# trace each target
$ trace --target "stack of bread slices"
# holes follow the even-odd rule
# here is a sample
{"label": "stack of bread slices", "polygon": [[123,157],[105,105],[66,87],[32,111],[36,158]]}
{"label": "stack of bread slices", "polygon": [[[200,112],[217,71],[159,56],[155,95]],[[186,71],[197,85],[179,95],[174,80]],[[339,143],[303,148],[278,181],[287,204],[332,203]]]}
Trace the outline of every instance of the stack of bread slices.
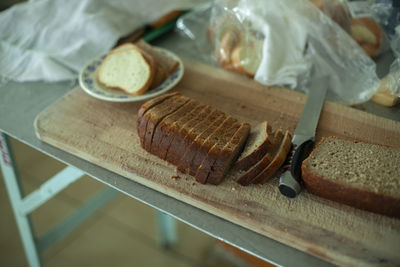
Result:
{"label": "stack of bread slices", "polygon": [[97,75],[97,79],[99,83],[106,87],[121,90],[130,95],[140,95],[151,89],[157,88],[168,77],[173,73],[178,66],[178,62],[172,58],[165,55],[144,41],[140,40],[134,44],[133,43],[129,43],[121,45],[112,50],[105,58],[100,67]]}
{"label": "stack of bread slices", "polygon": [[276,172],[283,163],[291,147],[290,134],[281,130],[272,133],[270,126],[265,122],[251,130],[248,123],[241,123],[236,119],[213,107],[182,95],[178,91],[160,96],[144,103],[139,110],[137,124],[138,133],[142,147],[151,153],[177,166],[179,171],[192,175],[199,183],[219,184],[230,170],[239,170],[238,182],[244,185],[252,183],[264,183]]}

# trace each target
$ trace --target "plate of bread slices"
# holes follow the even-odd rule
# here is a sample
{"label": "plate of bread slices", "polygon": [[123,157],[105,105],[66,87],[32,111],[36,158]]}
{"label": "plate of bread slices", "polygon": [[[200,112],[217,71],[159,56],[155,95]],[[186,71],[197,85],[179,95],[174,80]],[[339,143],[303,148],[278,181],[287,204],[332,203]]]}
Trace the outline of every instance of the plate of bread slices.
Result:
{"label": "plate of bread slices", "polygon": [[102,100],[114,102],[128,102],[139,101],[154,97],[163,93],[171,89],[179,82],[183,75],[184,71],[183,63],[177,55],[170,51],[162,48],[152,46],[141,40],[135,43],[129,43],[121,45],[115,48],[108,53],[97,57],[90,61],[82,70],[79,77],[80,87],[87,93],[92,96]]}

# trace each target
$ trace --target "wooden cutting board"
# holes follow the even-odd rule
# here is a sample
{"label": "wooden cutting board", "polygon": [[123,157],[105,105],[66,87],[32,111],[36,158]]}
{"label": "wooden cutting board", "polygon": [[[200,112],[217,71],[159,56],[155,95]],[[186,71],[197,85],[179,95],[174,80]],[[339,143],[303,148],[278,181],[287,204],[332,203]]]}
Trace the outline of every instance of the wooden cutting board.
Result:
{"label": "wooden cutting board", "polygon": [[[183,175],[177,172],[175,167],[146,152],[140,145],[136,129],[136,113],[143,102],[129,103],[114,103],[101,101],[86,95],[80,88],[76,88],[38,115],[35,124],[37,135],[41,140],[114,172],[194,206],[283,243],[339,265],[400,265],[400,220],[363,211],[314,196],[304,191],[295,199],[288,199],[282,196],[277,188],[278,178],[274,178],[264,185],[251,185],[243,188],[229,177],[219,186],[197,184],[192,177]],[[177,87],[183,94],[214,106],[236,117],[253,125],[267,119],[274,129],[279,128],[288,129],[293,133],[305,102],[306,95],[282,88],[263,86],[245,77],[224,70],[193,62],[186,62],[184,77]],[[326,101],[317,131],[317,140],[323,136],[333,135],[388,145],[400,148],[400,123],[379,117],[351,108]],[[172,179],[177,173],[180,178]]]}

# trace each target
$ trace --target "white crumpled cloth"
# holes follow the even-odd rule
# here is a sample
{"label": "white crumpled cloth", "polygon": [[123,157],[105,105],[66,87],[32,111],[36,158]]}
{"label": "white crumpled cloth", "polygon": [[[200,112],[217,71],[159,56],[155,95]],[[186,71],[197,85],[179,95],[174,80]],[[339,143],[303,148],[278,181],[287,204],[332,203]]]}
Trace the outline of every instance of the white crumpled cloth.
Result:
{"label": "white crumpled cloth", "polygon": [[153,21],[172,10],[190,8],[202,1],[188,0],[114,0],[110,1],[104,0],[36,0],[16,5],[0,13],[0,77],[3,79],[23,82],[28,81],[58,81],[75,79],[83,66],[92,58],[108,51],[114,46],[118,39],[130,33],[144,25]]}

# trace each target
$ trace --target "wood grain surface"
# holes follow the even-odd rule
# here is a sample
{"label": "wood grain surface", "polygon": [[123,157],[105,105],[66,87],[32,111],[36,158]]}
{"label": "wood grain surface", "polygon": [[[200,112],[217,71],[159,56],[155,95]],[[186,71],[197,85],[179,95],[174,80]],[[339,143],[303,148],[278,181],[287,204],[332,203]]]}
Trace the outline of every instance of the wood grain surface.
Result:
{"label": "wood grain surface", "polygon": [[[35,124],[37,135],[41,140],[114,172],[194,206],[283,243],[336,264],[353,266],[366,265],[400,266],[400,220],[360,210],[317,197],[304,191],[295,199],[288,199],[279,193],[277,176],[263,185],[240,186],[228,176],[220,186],[197,184],[193,178],[177,172],[174,166],[148,153],[140,146],[136,128],[137,111],[143,102],[125,103],[114,103],[101,101],[86,95],[80,88],[76,88],[38,115]],[[212,105],[241,120],[254,125],[267,119],[274,129],[279,128],[288,129],[293,133],[305,102],[306,95],[282,88],[263,86],[245,77],[198,63],[185,61],[185,75],[175,89],[180,91],[185,95]],[[317,140],[324,136],[333,135],[370,142],[378,143],[400,148],[400,123],[379,117],[348,107],[329,102],[325,102],[317,132]],[[179,178],[173,179],[176,174]]]}

